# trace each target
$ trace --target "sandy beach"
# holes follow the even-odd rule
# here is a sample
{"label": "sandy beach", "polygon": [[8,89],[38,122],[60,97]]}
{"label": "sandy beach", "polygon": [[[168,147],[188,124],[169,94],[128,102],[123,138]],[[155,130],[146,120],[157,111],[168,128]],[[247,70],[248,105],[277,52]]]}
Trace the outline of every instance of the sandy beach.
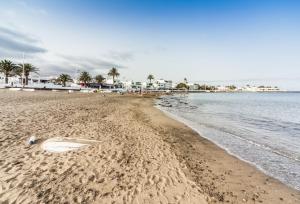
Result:
{"label": "sandy beach", "polygon": [[[110,95],[77,93],[39,91],[33,92],[16,92],[0,89],[0,203],[200,203],[300,203],[300,193],[276,180],[262,173],[254,167],[230,155],[183,124],[168,117],[161,111],[153,107],[154,97]],[[98,141],[78,150],[62,153],[53,153],[42,150],[41,145],[45,140],[54,137],[63,137],[94,140]],[[37,144],[27,145],[27,139],[34,134],[38,139]]]}

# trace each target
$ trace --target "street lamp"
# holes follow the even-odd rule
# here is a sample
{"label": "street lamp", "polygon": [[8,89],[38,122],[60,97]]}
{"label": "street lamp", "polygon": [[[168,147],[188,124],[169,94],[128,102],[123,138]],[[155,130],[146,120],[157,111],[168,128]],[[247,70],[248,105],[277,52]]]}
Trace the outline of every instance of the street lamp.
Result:
{"label": "street lamp", "polygon": [[22,80],[22,85],[24,88],[25,84],[24,80],[25,76],[25,71],[24,58],[24,51],[23,54],[23,67]]}

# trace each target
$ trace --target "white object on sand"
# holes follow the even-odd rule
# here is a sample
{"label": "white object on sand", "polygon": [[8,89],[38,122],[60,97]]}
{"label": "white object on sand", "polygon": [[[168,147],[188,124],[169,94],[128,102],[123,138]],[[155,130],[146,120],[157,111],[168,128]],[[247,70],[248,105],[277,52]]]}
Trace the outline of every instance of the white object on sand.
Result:
{"label": "white object on sand", "polygon": [[32,145],[33,144],[36,142],[36,137],[35,136],[31,136],[28,141],[28,144]]}
{"label": "white object on sand", "polygon": [[48,152],[59,153],[69,151],[76,150],[82,147],[87,146],[92,142],[91,140],[75,139],[64,138],[60,138],[56,137],[58,138],[52,138],[45,141],[42,145],[42,149],[48,151]]}
{"label": "white object on sand", "polygon": [[36,89],[23,89],[23,91],[32,92],[36,91],[34,90]]}
{"label": "white object on sand", "polygon": [[23,89],[19,88],[9,88],[10,91],[21,91]]}

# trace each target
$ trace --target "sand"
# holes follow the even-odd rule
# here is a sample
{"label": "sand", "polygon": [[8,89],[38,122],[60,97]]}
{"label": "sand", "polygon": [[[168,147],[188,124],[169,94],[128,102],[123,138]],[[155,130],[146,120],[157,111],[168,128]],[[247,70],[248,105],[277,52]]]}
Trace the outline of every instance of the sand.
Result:
{"label": "sand", "polygon": [[[300,196],[299,191],[294,190],[265,175],[250,165],[235,158],[205,139],[181,123],[167,117],[160,111],[154,108],[152,97],[127,96],[95,94],[39,91],[33,92],[16,92],[0,89],[0,203],[200,203],[281,203],[300,203]],[[42,142],[53,137],[62,137],[83,139],[99,141],[77,150],[60,153],[45,152],[41,147]],[[38,138],[37,144],[29,146],[26,142],[32,134]]]}

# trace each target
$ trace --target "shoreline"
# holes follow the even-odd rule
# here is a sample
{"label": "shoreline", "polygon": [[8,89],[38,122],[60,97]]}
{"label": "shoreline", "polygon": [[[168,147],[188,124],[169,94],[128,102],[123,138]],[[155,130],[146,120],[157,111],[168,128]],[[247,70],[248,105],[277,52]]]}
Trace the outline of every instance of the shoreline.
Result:
{"label": "shoreline", "polygon": [[[30,92],[12,92],[0,90],[1,97],[0,110],[2,117],[0,121],[1,154],[0,165],[0,202],[14,203],[39,203],[43,202],[72,203],[192,203],[298,203],[300,199],[299,192],[264,174],[249,164],[240,160],[206,139],[184,124],[169,117],[162,111],[154,107],[154,96],[135,96],[109,94],[105,95],[99,94],[46,92],[42,91]],[[44,151],[40,147],[43,141],[56,136],[102,141],[80,150],[57,154]],[[38,144],[27,146],[26,141],[33,133],[38,139]]]}
{"label": "shoreline", "polygon": [[236,154],[232,153],[229,149],[219,144],[212,140],[208,137],[206,137],[198,130],[190,124],[189,123],[186,119],[182,118],[181,117],[167,111],[162,108],[158,107],[160,106],[158,105],[153,106],[163,112],[166,116],[179,122],[180,123],[182,123],[194,131],[201,137],[213,143],[213,144],[226,151],[226,153],[252,166],[266,175],[272,178],[277,180],[283,184],[297,191],[299,191],[300,189],[298,189],[295,187],[286,183],[285,183],[275,176],[271,175],[266,171],[262,168],[256,164],[247,160],[242,158]]}
{"label": "shoreline", "polygon": [[[270,203],[295,203],[300,202],[300,191],[292,187],[285,184],[276,178],[269,175],[250,162],[244,160],[229,152],[224,148],[215,143],[207,138],[203,136],[199,132],[189,125],[182,121],[176,116],[172,117],[172,114],[156,106],[153,101],[153,107],[159,111],[166,117],[170,119],[169,123],[173,123],[175,120],[175,125],[178,129],[184,128],[192,138],[198,142],[191,144],[190,142],[191,147],[194,149],[195,144],[200,142],[207,146],[207,150],[208,149],[219,152],[217,153],[222,155],[226,160],[242,166],[246,171],[241,172],[247,175],[251,178],[259,180],[259,182],[253,182],[257,185],[248,186],[248,190],[244,190],[245,186],[241,183],[240,185],[233,186],[232,189],[241,188],[242,194],[236,191],[234,192],[229,192],[237,195],[233,195],[230,199],[226,200],[225,194],[221,193],[222,194],[216,193],[211,195],[215,201],[219,202],[242,203],[240,202],[253,203],[257,202]],[[194,171],[192,174],[191,171],[189,176],[194,179],[192,180],[197,182],[197,176]],[[197,161],[194,157],[190,170],[193,171],[193,164],[197,163]],[[214,163],[218,163],[217,158],[212,158],[212,164],[214,167]],[[221,168],[226,161],[221,161],[222,165],[218,164],[216,168]],[[179,153],[175,153],[185,160],[186,160],[186,155],[180,155]],[[277,194],[273,194],[270,196],[268,191],[277,191]],[[267,198],[259,199],[257,195],[263,196],[267,194]],[[236,179],[241,182],[246,175],[241,175],[243,177]],[[243,196],[244,192],[249,192],[245,199]],[[262,195],[257,188],[261,188]],[[228,178],[228,180],[236,180],[233,178]],[[179,136],[182,143],[183,137]],[[231,173],[238,173],[231,170]],[[197,183],[203,186],[202,182]],[[180,149],[180,146],[175,147]],[[203,152],[199,151],[200,152],[203,156]],[[188,143],[188,141],[184,141]],[[177,142],[174,144],[178,144]]]}

